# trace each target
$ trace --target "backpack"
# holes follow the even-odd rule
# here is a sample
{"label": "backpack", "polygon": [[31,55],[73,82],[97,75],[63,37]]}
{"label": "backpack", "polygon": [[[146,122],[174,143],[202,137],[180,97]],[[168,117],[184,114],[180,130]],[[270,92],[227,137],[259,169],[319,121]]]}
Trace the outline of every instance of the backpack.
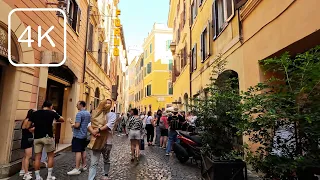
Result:
{"label": "backpack", "polygon": [[162,129],[166,129],[166,127],[163,119],[161,116],[159,123],[159,128]]}
{"label": "backpack", "polygon": [[180,126],[180,122],[178,116],[172,116],[172,120],[170,122],[170,129],[173,130],[179,130]]}

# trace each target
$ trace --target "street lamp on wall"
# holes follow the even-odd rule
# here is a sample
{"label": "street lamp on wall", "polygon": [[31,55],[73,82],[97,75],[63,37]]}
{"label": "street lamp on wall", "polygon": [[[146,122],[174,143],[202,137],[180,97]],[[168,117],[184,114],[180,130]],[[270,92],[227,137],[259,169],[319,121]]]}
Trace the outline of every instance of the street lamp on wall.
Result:
{"label": "street lamp on wall", "polygon": [[175,42],[171,42],[170,45],[170,49],[173,55],[174,53],[175,55],[176,49],[176,43]]}

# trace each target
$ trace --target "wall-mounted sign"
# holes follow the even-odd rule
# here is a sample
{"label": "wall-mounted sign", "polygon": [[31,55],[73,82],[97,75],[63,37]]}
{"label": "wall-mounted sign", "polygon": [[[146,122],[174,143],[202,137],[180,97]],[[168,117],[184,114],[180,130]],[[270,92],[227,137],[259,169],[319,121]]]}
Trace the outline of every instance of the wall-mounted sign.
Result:
{"label": "wall-mounted sign", "polygon": [[115,28],[114,31],[114,35],[116,36],[120,36],[121,32],[120,28]]}
{"label": "wall-mounted sign", "polygon": [[116,16],[122,15],[121,14],[121,10],[117,9],[116,12]]}
{"label": "wall-mounted sign", "polygon": [[114,32],[114,43],[113,56],[119,56],[119,51],[118,47],[120,44],[121,28],[120,30],[121,24],[120,19],[118,17],[121,13],[122,12],[118,9],[116,9],[116,17],[117,17],[114,21],[116,29],[115,27]]}
{"label": "wall-mounted sign", "polygon": [[119,20],[118,18],[114,20],[115,24],[116,27],[120,27],[121,26],[120,19]]}
{"label": "wall-mounted sign", "polygon": [[116,46],[113,50],[113,55],[115,56],[119,56],[119,50]]}
{"label": "wall-mounted sign", "polygon": [[119,46],[120,44],[120,39],[118,38],[114,38],[114,46]]}
{"label": "wall-mounted sign", "polygon": [[[0,27],[0,56],[2,56],[8,58],[8,34],[7,30],[2,27]],[[19,60],[19,55],[17,47],[13,38],[11,36],[11,59],[16,62],[20,61]]]}

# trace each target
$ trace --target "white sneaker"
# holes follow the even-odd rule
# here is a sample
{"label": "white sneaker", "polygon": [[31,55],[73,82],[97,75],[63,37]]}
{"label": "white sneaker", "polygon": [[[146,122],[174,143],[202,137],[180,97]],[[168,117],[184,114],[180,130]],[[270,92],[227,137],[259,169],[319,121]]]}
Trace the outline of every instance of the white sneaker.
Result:
{"label": "white sneaker", "polygon": [[20,170],[19,175],[20,176],[24,176],[25,175],[25,171],[24,170]]}
{"label": "white sneaker", "polygon": [[32,178],[31,173],[29,172],[27,173],[23,176],[23,179],[25,180],[31,180]]}
{"label": "white sneaker", "polygon": [[80,171],[86,171],[88,169],[87,166],[88,165],[85,166],[80,168]]}
{"label": "white sneaker", "polygon": [[81,174],[81,171],[78,169],[74,168],[73,170],[68,172],[67,174],[70,175],[77,175]]}
{"label": "white sneaker", "polygon": [[[56,180],[56,177],[54,176],[50,176],[52,177],[47,177],[47,180]],[[42,179],[41,178],[41,180],[42,180]]]}
{"label": "white sneaker", "polygon": [[36,180],[43,180],[43,178],[41,176],[40,178],[36,178]]}

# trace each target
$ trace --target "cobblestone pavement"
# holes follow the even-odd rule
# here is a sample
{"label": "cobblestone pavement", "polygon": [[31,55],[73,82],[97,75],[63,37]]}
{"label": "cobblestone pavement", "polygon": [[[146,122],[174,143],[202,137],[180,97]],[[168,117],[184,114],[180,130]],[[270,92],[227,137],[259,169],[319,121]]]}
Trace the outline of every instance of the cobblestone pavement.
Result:
{"label": "cobblestone pavement", "polygon": [[[114,136],[114,142],[111,157],[111,161],[110,178],[113,180],[178,180],[196,180],[200,179],[200,169],[196,165],[189,162],[185,164],[180,164],[174,156],[169,157],[165,156],[165,150],[155,146],[150,147],[146,146],[143,152],[139,163],[130,163],[130,149],[129,142],[126,136]],[[75,155],[70,152],[60,152],[55,159],[55,164],[53,173],[58,180],[86,180],[88,176],[88,170],[77,176],[69,176],[65,173],[72,170],[75,164]],[[103,167],[102,156],[100,159],[100,164],[98,170],[98,174],[101,175],[103,171]],[[47,175],[47,170],[42,168],[41,174],[44,179]],[[22,178],[15,175],[9,179],[12,180],[21,180]],[[87,163],[90,164],[89,156]]]}

